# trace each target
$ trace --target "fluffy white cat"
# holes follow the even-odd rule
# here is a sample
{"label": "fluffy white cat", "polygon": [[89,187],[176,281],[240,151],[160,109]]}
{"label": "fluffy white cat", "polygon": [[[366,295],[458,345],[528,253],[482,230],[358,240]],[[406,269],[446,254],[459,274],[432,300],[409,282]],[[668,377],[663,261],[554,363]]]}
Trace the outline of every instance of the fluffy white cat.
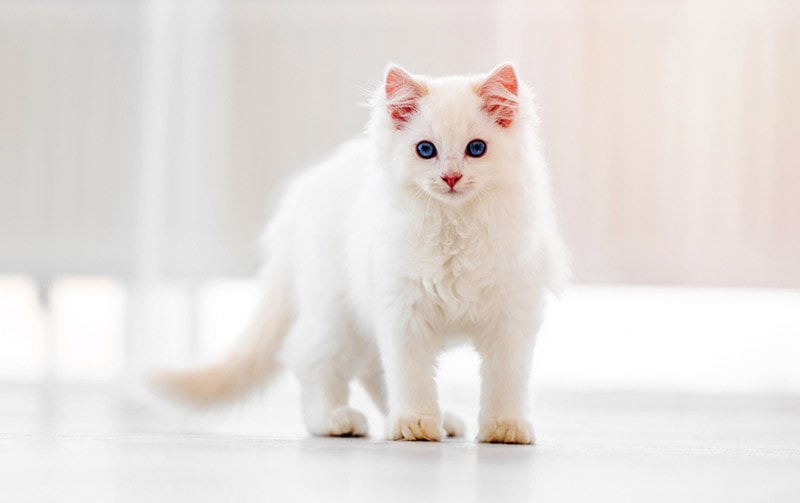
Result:
{"label": "fluffy white cat", "polygon": [[238,398],[271,380],[284,362],[302,383],[304,419],[313,435],[366,436],[367,419],[348,405],[350,382],[359,380],[386,417],[385,437],[397,440],[434,440],[463,434],[463,423],[440,410],[435,379],[436,356],[454,343],[471,342],[481,357],[481,402],[478,441],[530,444],[535,438],[529,416],[529,382],[532,354],[547,291],[556,289],[567,273],[565,254],[557,232],[551,207],[549,181],[535,132],[536,118],[529,90],[521,84],[512,65],[504,64],[486,76],[431,78],[411,75],[397,66],[390,66],[375,100],[367,134],[343,146],[333,157],[293,180],[266,230],[262,301],[243,345],[223,362],[204,369],[160,374],[159,385],[171,395],[201,406]]}

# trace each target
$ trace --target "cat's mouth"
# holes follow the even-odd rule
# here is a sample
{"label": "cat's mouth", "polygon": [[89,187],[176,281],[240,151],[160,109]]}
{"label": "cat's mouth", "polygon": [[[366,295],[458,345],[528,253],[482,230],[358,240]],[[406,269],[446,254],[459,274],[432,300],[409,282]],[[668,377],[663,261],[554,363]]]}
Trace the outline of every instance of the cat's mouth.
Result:
{"label": "cat's mouth", "polygon": [[465,191],[463,188],[457,186],[455,187],[450,187],[446,186],[442,187],[441,186],[435,191],[446,196],[450,197],[452,196],[463,195]]}
{"label": "cat's mouth", "polygon": [[460,203],[467,199],[472,191],[470,184],[456,184],[452,187],[447,184],[436,183],[434,182],[424,187],[424,191],[443,202],[452,203]]}
{"label": "cat's mouth", "polygon": [[463,187],[456,186],[454,187],[443,187],[437,191],[444,200],[459,200],[465,197],[469,191]]}

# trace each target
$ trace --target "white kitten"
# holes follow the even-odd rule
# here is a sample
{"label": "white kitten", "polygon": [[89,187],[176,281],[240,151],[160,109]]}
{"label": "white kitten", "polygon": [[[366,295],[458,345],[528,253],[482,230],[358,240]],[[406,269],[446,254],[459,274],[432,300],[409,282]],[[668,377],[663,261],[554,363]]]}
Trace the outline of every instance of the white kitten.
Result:
{"label": "white kitten", "polygon": [[479,441],[531,444],[535,439],[529,419],[528,386],[532,353],[547,290],[553,290],[567,273],[565,255],[554,225],[548,179],[534,130],[536,120],[529,91],[519,83],[514,68],[506,63],[484,77],[415,78],[396,66],[389,67],[383,87],[377,96],[367,134],[345,145],[335,156],[294,180],[265,232],[266,253],[263,300],[244,344],[224,362],[199,371],[163,373],[158,382],[169,393],[200,406],[241,397],[271,379],[283,361],[296,373],[302,385],[305,423],[312,435],[367,435],[366,417],[348,406],[349,383],[357,378],[387,417],[385,434],[388,439],[431,440],[463,433],[460,421],[440,411],[434,377],[437,354],[454,343],[470,340],[480,355],[482,383]]}

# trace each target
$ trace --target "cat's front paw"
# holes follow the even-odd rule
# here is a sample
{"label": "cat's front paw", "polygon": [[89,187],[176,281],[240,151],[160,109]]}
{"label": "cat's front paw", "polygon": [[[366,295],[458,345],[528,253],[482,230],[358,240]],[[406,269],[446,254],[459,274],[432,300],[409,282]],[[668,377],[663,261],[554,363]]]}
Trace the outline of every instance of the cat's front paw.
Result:
{"label": "cat's front paw", "polygon": [[431,441],[439,441],[443,437],[445,433],[440,424],[439,418],[428,415],[406,414],[390,416],[387,422],[386,437],[390,440],[405,440],[414,441],[418,440]]}
{"label": "cat's front paw", "polygon": [[533,444],[535,440],[533,429],[530,423],[525,417],[508,415],[498,417],[481,423],[478,435],[477,440],[481,442],[519,444]]}

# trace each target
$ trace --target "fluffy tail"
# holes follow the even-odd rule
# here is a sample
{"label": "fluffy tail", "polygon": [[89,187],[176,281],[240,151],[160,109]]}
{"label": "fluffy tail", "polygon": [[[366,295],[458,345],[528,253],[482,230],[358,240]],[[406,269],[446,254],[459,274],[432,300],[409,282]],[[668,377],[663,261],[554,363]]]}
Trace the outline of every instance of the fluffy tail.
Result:
{"label": "fluffy tail", "polygon": [[198,407],[206,407],[217,404],[232,402],[265,385],[281,370],[276,356],[288,330],[292,319],[288,284],[284,281],[275,281],[270,284],[263,296],[255,314],[238,348],[222,361],[204,368],[186,371],[170,370],[156,372],[151,377],[152,384],[165,394],[182,402]]}

